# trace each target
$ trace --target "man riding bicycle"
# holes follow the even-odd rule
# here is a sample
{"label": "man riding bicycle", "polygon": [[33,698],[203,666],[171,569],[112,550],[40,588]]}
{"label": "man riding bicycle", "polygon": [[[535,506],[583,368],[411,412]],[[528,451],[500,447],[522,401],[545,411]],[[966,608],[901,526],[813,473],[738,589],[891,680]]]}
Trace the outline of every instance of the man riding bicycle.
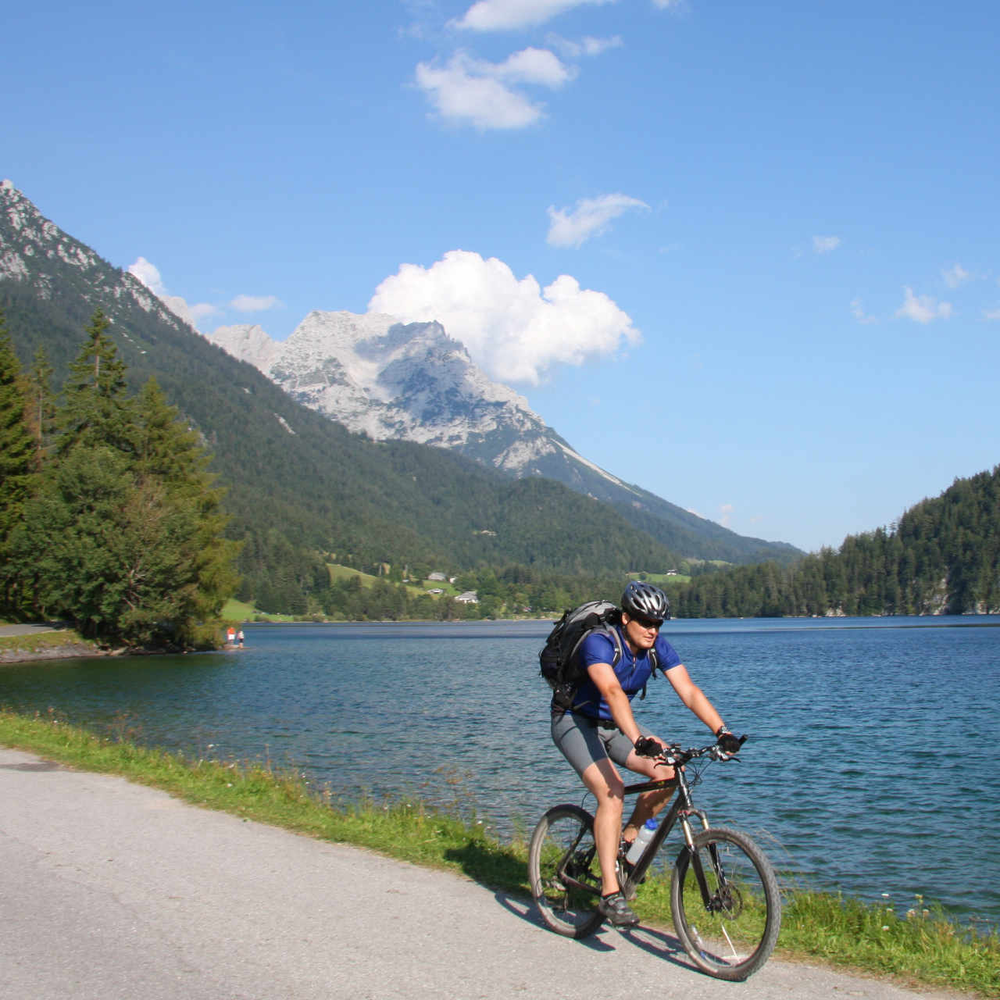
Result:
{"label": "man riding bicycle", "polygon": [[636,723],[630,705],[636,693],[643,691],[654,669],[650,651],[655,650],[656,665],[664,673],[682,702],[720,738],[730,733],[719,714],[690,676],[673,647],[658,632],[669,613],[669,602],[663,591],[651,584],[631,581],[622,595],[620,623],[609,627],[616,629],[621,649],[618,657],[614,637],[599,629],[586,636],[578,653],[584,676],[567,711],[558,707],[553,699],[551,730],[554,743],[579,774],[596,801],[594,835],[602,876],[601,913],[616,927],[634,926],[639,920],[621,892],[616,872],[618,851],[627,849],[644,823],[663,808],[673,791],[668,787],[639,795],[633,813],[622,828],[624,785],[615,763],[654,780],[673,778],[673,769],[653,759],[664,750],[665,742]]}

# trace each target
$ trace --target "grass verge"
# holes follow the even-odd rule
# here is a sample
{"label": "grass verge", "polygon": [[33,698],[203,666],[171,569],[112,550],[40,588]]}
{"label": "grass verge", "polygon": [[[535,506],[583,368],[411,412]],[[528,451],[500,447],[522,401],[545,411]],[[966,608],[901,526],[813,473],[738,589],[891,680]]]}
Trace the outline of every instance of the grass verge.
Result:
{"label": "grass verge", "polygon": [[75,631],[68,629],[59,629],[51,631],[12,636],[0,636],[0,659],[15,659],[22,654],[33,657],[51,650],[69,650],[72,656],[81,656],[96,653],[98,648],[96,643],[84,639]]}
{"label": "grass verge", "polygon": [[[266,765],[186,759],[180,755],[104,737],[62,722],[54,714],[26,716],[0,709],[0,744],[20,748],[83,770],[116,774],[166,791],[196,805],[221,810],[314,837],[364,847],[404,861],[459,872],[491,888],[528,896],[524,839],[504,844],[488,836],[479,824],[452,816],[419,802],[334,802],[328,794],[311,789],[299,775],[279,772]],[[786,898],[779,949],[786,958],[809,960],[892,977],[912,985],[942,987],[990,998],[1000,998],[1000,937],[958,926],[916,898],[914,907],[901,916],[892,907],[804,891],[789,891]],[[635,907],[645,922],[670,926],[669,883],[652,877],[641,891]]]}

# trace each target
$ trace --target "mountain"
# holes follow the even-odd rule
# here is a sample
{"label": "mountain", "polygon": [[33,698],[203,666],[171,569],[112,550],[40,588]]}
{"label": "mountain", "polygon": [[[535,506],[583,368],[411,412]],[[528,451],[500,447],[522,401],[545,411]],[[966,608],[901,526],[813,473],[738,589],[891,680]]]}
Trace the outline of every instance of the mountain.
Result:
{"label": "mountain", "polygon": [[252,366],[235,360],[174,315],[133,276],[116,268],[46,218],[9,181],[0,184],[0,304],[21,363],[27,366],[43,345],[60,384],[83,341],[83,331],[95,309],[103,310],[134,389],[153,376],[214,453],[213,467],[229,488],[226,503],[234,518],[230,534],[245,541],[240,568],[250,580],[294,576],[294,586],[309,589],[309,574],[325,574],[318,552],[355,567],[374,570],[385,563],[449,570],[518,563],[548,572],[618,574],[637,567],[663,571],[680,557],[600,504],[549,481],[513,481],[455,453],[408,442],[373,442],[295,401]]}
{"label": "mountain", "polygon": [[559,481],[575,491],[609,504],[633,525],[684,556],[741,563],[774,560],[785,563],[803,554],[792,546],[743,537],[617,477],[587,460],[531,410],[527,400],[506,386],[492,381],[473,363],[466,349],[435,322],[405,324],[388,315],[312,311],[285,342],[274,342],[259,325],[236,325],[217,329],[208,338],[239,359],[254,366],[296,400],[353,430],[377,440],[408,440],[452,450],[517,478],[541,477]]}
{"label": "mountain", "polygon": [[685,554],[717,559],[708,546],[671,547],[659,536],[660,522],[647,529],[605,504],[538,476],[514,480],[452,451],[404,441],[373,441],[297,402],[253,366],[237,360],[184,323],[133,276],[115,267],[49,220],[7,180],[0,185],[0,305],[22,364],[29,365],[37,348],[44,345],[60,383],[83,342],[83,331],[97,307],[103,310],[134,389],[153,376],[214,453],[213,467],[229,488],[226,503],[234,518],[229,534],[245,541],[240,569],[250,581],[283,574],[305,589],[308,575],[324,572],[312,553],[334,554],[337,561],[368,570],[390,562],[448,570],[519,563],[546,572],[600,575],[644,568],[657,573],[676,566]]}

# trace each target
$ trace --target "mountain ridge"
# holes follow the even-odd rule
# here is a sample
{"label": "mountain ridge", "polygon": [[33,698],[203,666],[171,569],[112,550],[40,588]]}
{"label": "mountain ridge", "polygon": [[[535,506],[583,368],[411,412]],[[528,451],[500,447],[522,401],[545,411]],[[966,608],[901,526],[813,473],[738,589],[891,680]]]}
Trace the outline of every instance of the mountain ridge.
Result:
{"label": "mountain ridge", "polygon": [[[36,347],[44,346],[60,378],[79,350],[83,331],[97,306],[104,310],[134,388],[152,376],[216,455],[212,465],[230,487],[227,505],[235,517],[234,536],[247,539],[240,569],[251,578],[274,571],[276,552],[298,548],[337,554],[349,565],[374,567],[387,560],[435,564],[435,568],[458,568],[523,560],[526,564],[563,571],[600,573],[639,568],[666,571],[697,546],[670,546],[617,511],[559,487],[529,490],[453,452],[404,442],[371,442],[295,401],[251,365],[236,360],[176,316],[134,276],[116,268],[46,218],[9,181],[0,186],[0,302],[22,363],[29,364]],[[305,558],[294,557],[296,579],[308,574]],[[505,526],[505,534],[490,535],[498,522]],[[714,558],[703,546],[701,558]]]}
{"label": "mountain ridge", "polygon": [[737,562],[759,561],[770,558],[785,563],[803,554],[792,545],[739,535],[614,475],[585,458],[530,408],[527,400],[508,386],[490,380],[473,362],[466,349],[435,322],[405,324],[386,314],[311,311],[286,341],[274,341],[259,324],[229,325],[206,335],[207,339],[255,367],[300,402],[375,440],[402,439],[448,448],[516,478],[537,477],[553,479],[582,494],[609,504],[632,524],[683,555]]}
{"label": "mountain ridge", "polygon": [[453,452],[406,442],[374,442],[296,402],[255,368],[230,356],[166,309],[131,275],[117,269],[45,218],[11,183],[0,188],[0,302],[14,346],[25,368],[39,347],[45,348],[59,384],[80,350],[84,329],[99,307],[111,321],[110,330],[134,391],[152,376],[213,453],[212,468],[229,487],[225,505],[234,518],[229,534],[246,542],[239,562],[250,592],[263,585],[294,595],[330,585],[323,558],[374,572],[388,562],[457,572],[479,566],[521,563],[543,573],[619,574],[635,566],[666,569],[678,556],[607,509],[555,483],[539,482],[533,491]]}

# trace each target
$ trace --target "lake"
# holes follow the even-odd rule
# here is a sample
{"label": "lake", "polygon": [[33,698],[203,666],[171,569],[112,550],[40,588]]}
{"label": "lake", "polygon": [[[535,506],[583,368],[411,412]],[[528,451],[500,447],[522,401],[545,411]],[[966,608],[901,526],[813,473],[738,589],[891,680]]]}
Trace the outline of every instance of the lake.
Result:
{"label": "lake", "polygon": [[[709,764],[694,796],[715,823],[735,824],[756,836],[789,880],[908,909],[918,894],[960,919],[1000,924],[1000,770],[994,761],[1000,722],[1000,616],[950,618],[676,620],[663,631],[734,732],[750,734],[739,763]],[[551,622],[479,622],[443,624],[245,626],[246,649],[212,654],[56,661],[0,666],[0,704],[23,712],[55,710],[71,722],[204,758],[269,760],[343,796],[415,796],[479,819],[502,836],[532,827],[544,808],[561,801],[583,802],[584,790],[549,740],[547,689],[537,674],[537,655]],[[632,708],[657,733],[691,746],[708,742],[709,734],[660,679]]]}

